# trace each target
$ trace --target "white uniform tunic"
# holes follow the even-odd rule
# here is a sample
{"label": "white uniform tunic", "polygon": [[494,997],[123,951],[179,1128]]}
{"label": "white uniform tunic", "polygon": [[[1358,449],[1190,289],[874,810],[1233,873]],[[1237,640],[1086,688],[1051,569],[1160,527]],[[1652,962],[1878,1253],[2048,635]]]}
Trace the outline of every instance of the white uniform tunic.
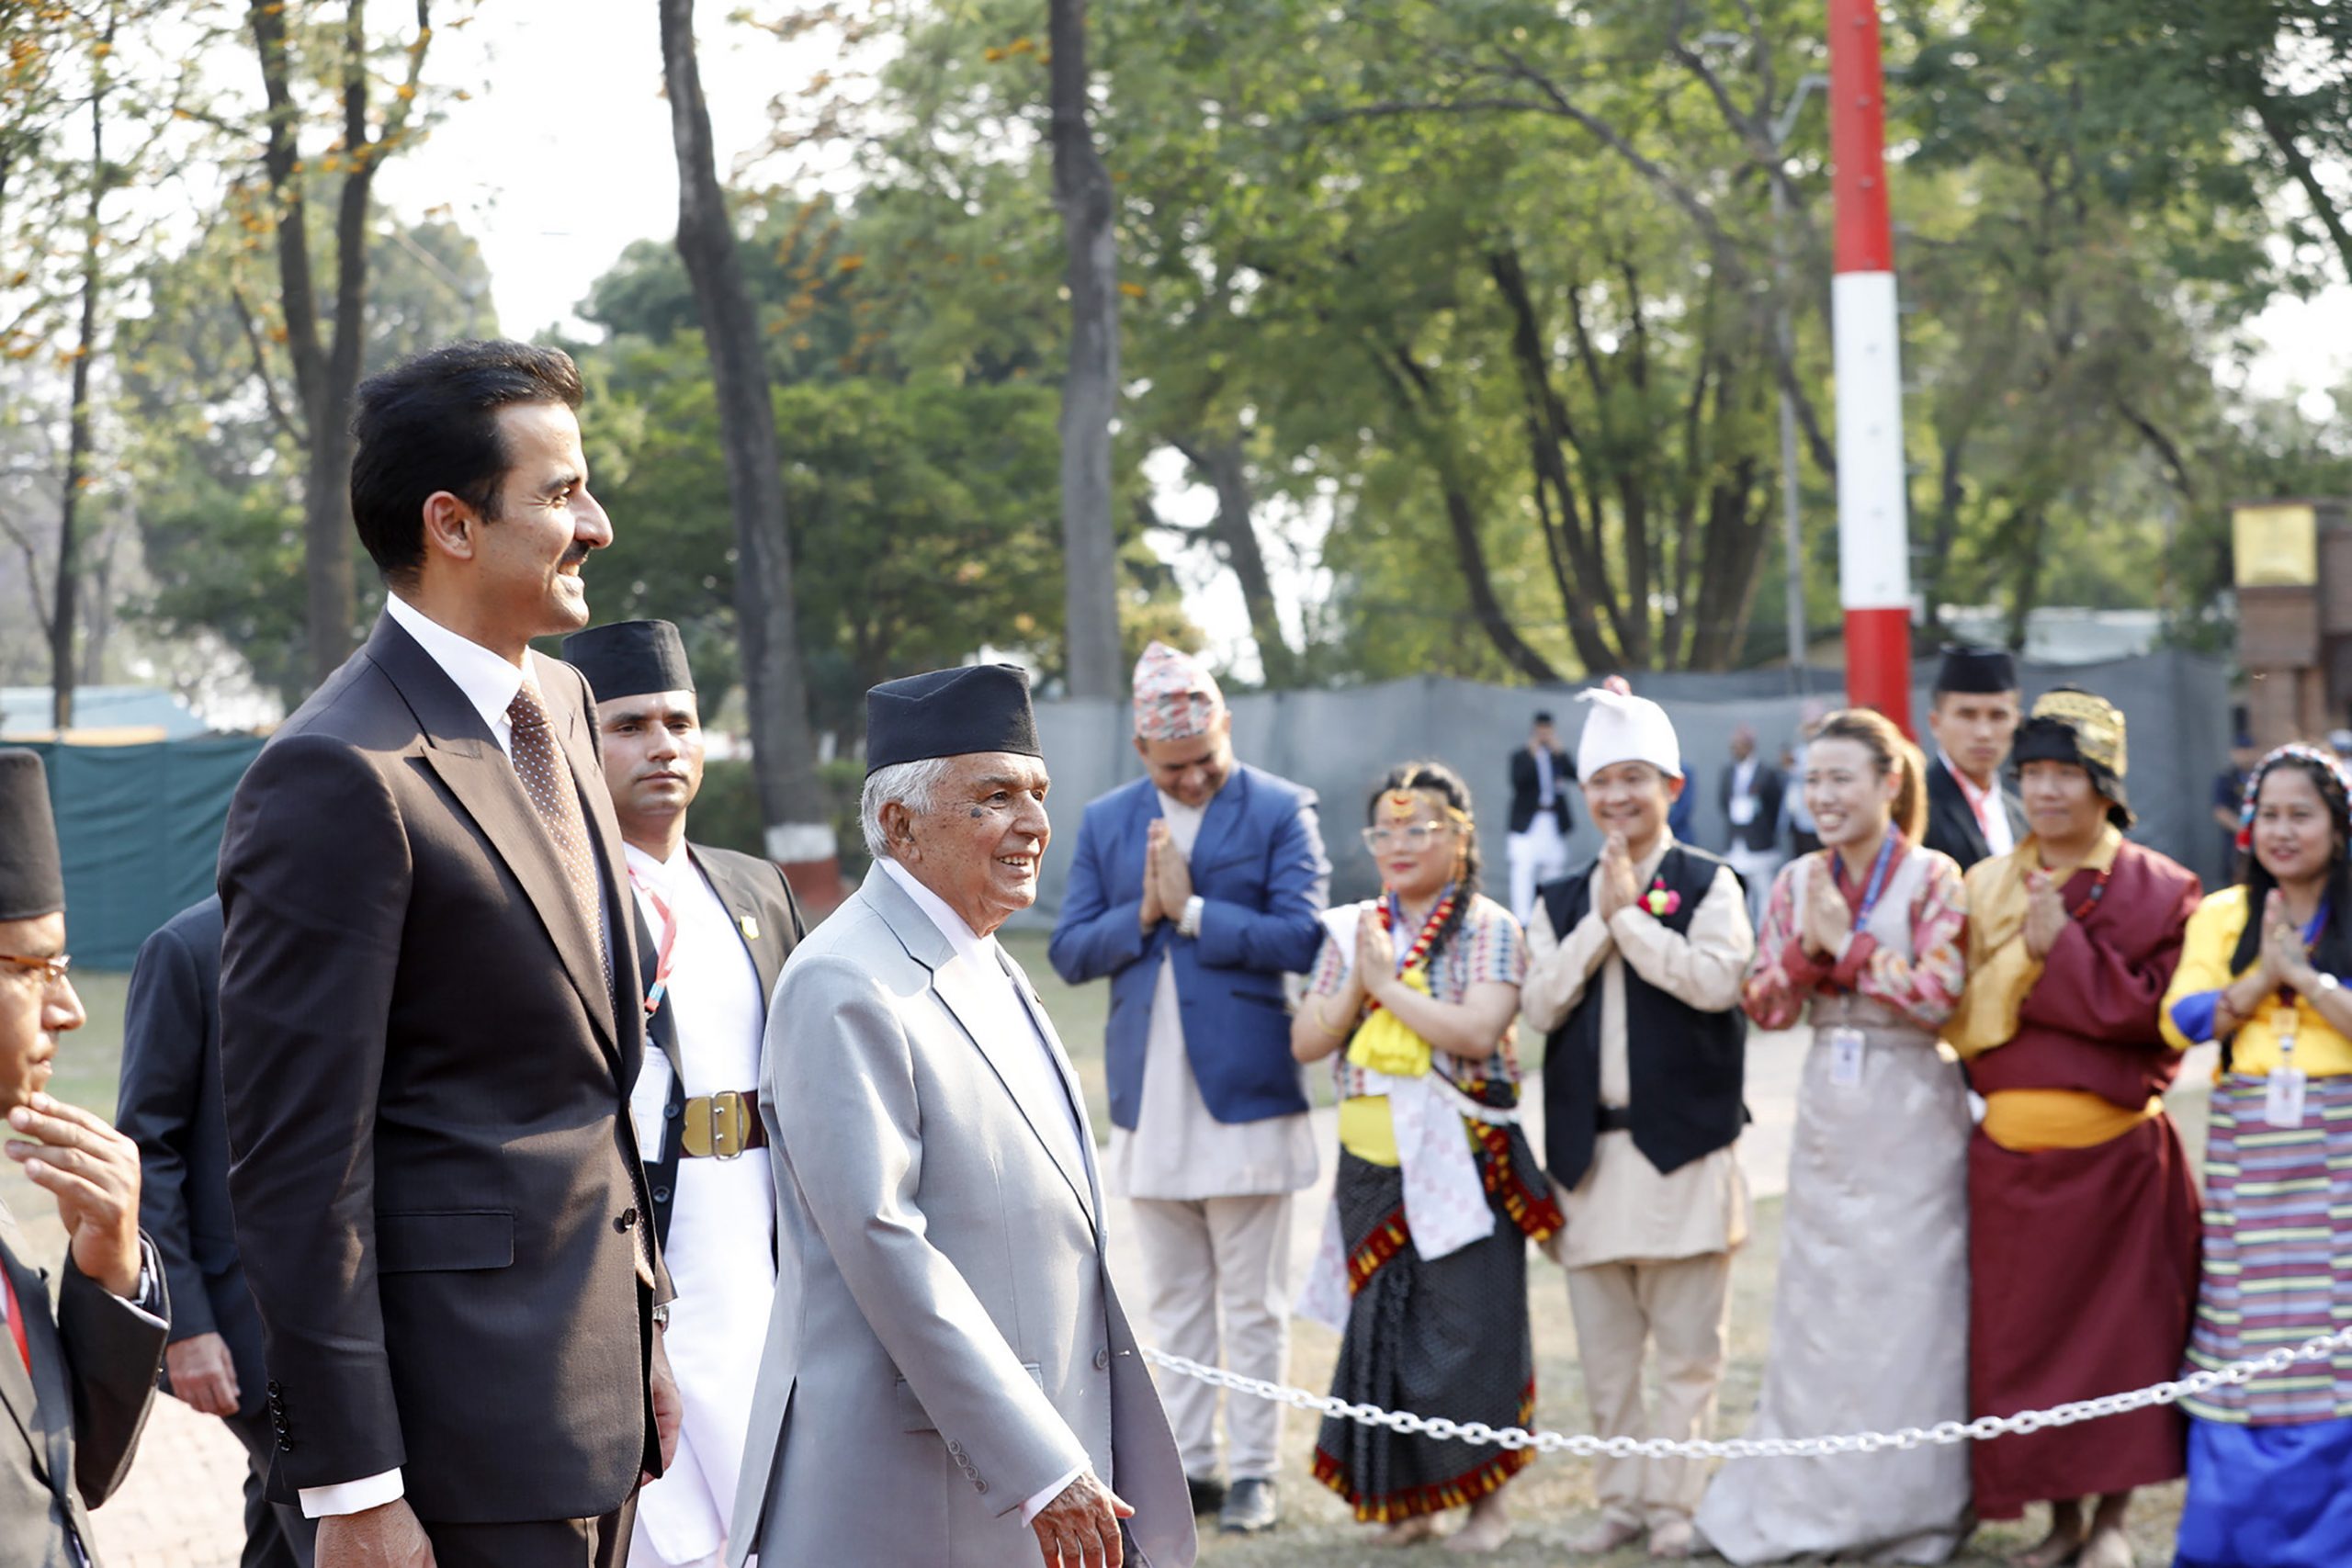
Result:
{"label": "white uniform tunic", "polygon": [[[699,1568],[722,1562],[775,1280],[773,1247],[775,1211],[768,1158],[756,1153],[734,1159],[680,1158],[665,1257],[676,1292],[664,1344],[685,1410],[676,1458],[667,1474],[640,1493],[629,1559],[631,1568]],[[679,923],[667,995],[688,1098],[755,1089],[767,1002],[732,917],[680,847],[666,865],[631,845],[626,852],[639,907],[658,947],[665,925],[648,892],[657,893]],[[662,1115],[674,1074],[667,1056],[650,1042],[630,1106],[645,1158],[654,1160],[678,1129]]]}

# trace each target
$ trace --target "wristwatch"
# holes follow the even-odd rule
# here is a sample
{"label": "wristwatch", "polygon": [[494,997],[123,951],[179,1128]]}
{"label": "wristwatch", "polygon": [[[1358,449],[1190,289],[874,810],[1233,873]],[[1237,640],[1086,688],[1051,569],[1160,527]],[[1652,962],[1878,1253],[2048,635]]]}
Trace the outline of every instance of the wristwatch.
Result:
{"label": "wristwatch", "polygon": [[2317,991],[2323,994],[2334,993],[2341,988],[2341,983],[2338,976],[2331,973],[2323,972],[2317,976],[2316,987]]}

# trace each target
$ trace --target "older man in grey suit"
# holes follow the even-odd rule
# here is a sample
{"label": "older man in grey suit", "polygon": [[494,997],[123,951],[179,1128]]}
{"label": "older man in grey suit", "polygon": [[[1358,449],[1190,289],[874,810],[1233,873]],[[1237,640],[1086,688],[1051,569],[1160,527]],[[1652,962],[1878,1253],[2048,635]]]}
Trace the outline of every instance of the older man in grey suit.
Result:
{"label": "older man in grey suit", "polygon": [[864,829],[877,863],[860,890],[794,953],[771,1006],[761,1097],[778,1187],[780,1274],[729,1544],[735,1564],[752,1550],[768,1568],[828,1562],[952,1563],[975,1568],[1188,1566],[1196,1549],[1186,1480],[1155,1390],[1106,1272],[1100,1191],[1080,1088],[1033,988],[991,935],[1009,915],[1032,904],[1050,828],[1044,804],[1048,784],[1023,673],[987,664],[911,677],[869,692]]}

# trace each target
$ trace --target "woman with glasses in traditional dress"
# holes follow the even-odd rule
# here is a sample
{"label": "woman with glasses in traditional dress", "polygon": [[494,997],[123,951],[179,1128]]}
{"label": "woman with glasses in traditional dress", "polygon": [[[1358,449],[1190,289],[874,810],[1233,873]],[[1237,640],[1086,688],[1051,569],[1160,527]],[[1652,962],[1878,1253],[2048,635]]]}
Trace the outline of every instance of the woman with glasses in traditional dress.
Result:
{"label": "woman with glasses in traditional dress", "polygon": [[[1525,1284],[1526,1240],[1546,1238],[1560,1223],[1544,1176],[1516,1117],[1520,1074],[1510,1036],[1526,962],[1521,930],[1507,909],[1480,894],[1478,845],[1468,789],[1448,767],[1422,761],[1395,768],[1368,801],[1365,840],[1384,879],[1380,900],[1336,912],[1291,1034],[1295,1056],[1306,1063],[1337,1055],[1340,1144],[1333,1212],[1300,1310],[1343,1333],[1331,1391],[1338,1398],[1500,1428],[1525,1424],[1533,1416],[1533,1365]],[[1532,1453],[1327,1419],[1318,1436],[1314,1472],[1396,1545],[1434,1535],[1439,1513],[1466,1506],[1470,1517],[1447,1543],[1458,1551],[1493,1551],[1510,1538],[1501,1489]]]}
{"label": "woman with glasses in traditional dress", "polygon": [[[2352,1319],[2352,1218],[2340,1195],[2352,1185],[2352,994],[2338,980],[2352,969],[2352,784],[2337,758],[2300,743],[2275,750],[2256,767],[2244,794],[2238,847],[2247,854],[2238,886],[2213,893],[2188,919],[2183,958],[2165,997],[2163,1028],[2176,1048],[2221,1042],[2205,1158],[2201,1280],[2188,1360],[2190,1371],[2214,1368],[2336,1330]],[[2177,1568],[2324,1568],[2352,1559],[2352,1354],[2342,1353],[2183,1400],[2189,1417],[2188,1499],[2177,1534]]]}
{"label": "woman with glasses in traditional dress", "polygon": [[[1961,869],[1948,855],[1920,846],[1928,808],[1920,754],[1882,714],[1855,708],[1830,716],[1808,745],[1804,791],[1824,848],[1782,868],[1772,888],[1744,1005],[1756,1025],[1777,1031],[1808,1021],[1814,1030],[1798,1097],[1770,1355],[1751,1438],[1928,1427],[1968,1415],[1966,1168],[1971,1120],[1963,1078],[1936,1037],[1962,992],[1965,903]],[[1716,1475],[1696,1516],[1699,1531],[1728,1561],[1746,1565],[1815,1554],[1910,1564],[1943,1562],[1968,1532],[1971,1487],[1966,1450],[1941,1446],[1870,1455],[1734,1461]]]}

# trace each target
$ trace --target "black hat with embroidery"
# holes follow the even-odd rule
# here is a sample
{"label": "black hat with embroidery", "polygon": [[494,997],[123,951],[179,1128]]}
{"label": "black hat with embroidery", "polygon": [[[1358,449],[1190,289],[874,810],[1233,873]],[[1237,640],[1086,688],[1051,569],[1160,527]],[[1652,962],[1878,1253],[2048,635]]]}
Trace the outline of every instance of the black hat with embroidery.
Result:
{"label": "black hat with embroidery", "polygon": [[22,748],[0,749],[0,922],[30,919],[62,911],[66,906],[61,852],[43,762],[38,753]]}
{"label": "black hat with embroidery", "polygon": [[1950,643],[1942,649],[1942,657],[1933,689],[1939,694],[1947,693],[1988,694],[2018,691],[2020,687],[2015,660],[2007,650]]}
{"label": "black hat with embroidery", "polygon": [[867,773],[899,763],[978,753],[1009,753],[1042,757],[1026,671],[1012,664],[978,664],[910,676],[874,686],[867,694]]}
{"label": "black hat with embroidery", "polygon": [[561,642],[562,658],[582,672],[598,702],[649,694],[695,690],[695,682],[677,626],[665,620],[639,620],[608,624],[570,635]]}

